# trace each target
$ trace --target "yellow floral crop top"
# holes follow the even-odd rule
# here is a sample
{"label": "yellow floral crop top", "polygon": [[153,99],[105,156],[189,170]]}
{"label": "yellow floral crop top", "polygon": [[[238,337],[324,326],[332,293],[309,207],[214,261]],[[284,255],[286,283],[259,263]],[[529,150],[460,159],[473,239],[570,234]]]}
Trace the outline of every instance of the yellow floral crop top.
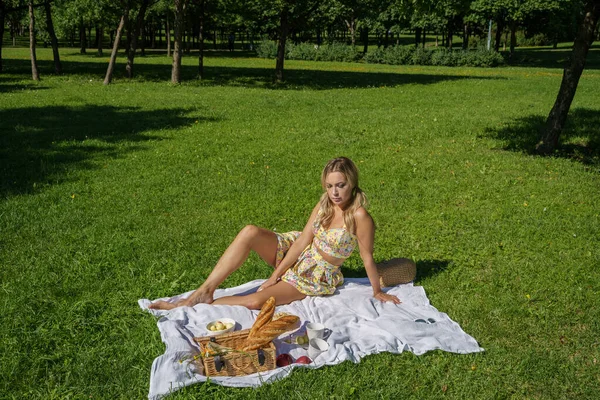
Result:
{"label": "yellow floral crop top", "polygon": [[357,245],[358,240],[357,236],[346,230],[345,225],[341,228],[335,228],[325,229],[318,221],[323,210],[319,210],[317,217],[313,226],[314,239],[313,241],[315,246],[326,254],[336,258],[345,259],[349,257],[354,249]]}

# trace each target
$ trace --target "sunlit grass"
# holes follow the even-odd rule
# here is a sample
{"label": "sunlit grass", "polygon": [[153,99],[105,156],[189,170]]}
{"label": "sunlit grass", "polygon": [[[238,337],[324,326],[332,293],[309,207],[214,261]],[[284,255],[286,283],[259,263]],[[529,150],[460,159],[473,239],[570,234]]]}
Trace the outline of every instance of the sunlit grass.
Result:
{"label": "sunlit grass", "polygon": [[[286,61],[287,83],[272,84],[273,61],[213,54],[206,59],[206,79],[195,80],[197,58],[184,58],[184,84],[170,85],[170,59],[160,54],[136,59],[138,75],[131,83],[124,79],[122,57],[112,86],[101,85],[108,57],[79,56],[74,48],[63,50],[66,75],[52,76],[51,52],[40,48],[42,82],[30,82],[26,49],[3,49],[5,72],[0,76],[0,297],[3,307],[0,342],[1,397],[145,398],[153,359],[164,352],[154,318],[138,309],[137,299],[174,295],[198,286],[238,230],[248,223],[282,231],[301,228],[320,194],[319,173],[326,160],[344,154],[356,160],[377,226],[375,260],[403,256],[418,260],[419,284],[424,286],[434,306],[454,319],[487,350],[479,355],[460,355],[432,351],[424,356],[382,354],[368,357],[357,365],[346,363],[313,371],[296,371],[283,381],[254,390],[195,385],[175,394],[173,398],[216,396],[242,398],[349,398],[453,397],[458,398],[593,398],[599,390],[598,312],[600,211],[598,70],[587,70],[580,82],[564,144],[555,158],[540,158],[528,154],[535,129],[553,105],[561,77],[560,69],[507,67],[495,69],[414,67]],[[229,286],[268,276],[269,268],[255,256],[223,284]],[[355,254],[345,265],[346,275],[364,276],[360,258]]]}

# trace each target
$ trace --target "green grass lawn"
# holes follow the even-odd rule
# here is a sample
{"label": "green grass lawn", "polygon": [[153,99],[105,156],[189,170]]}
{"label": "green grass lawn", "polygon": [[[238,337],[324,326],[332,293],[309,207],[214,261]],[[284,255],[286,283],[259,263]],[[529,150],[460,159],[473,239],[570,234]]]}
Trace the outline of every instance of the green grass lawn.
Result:
{"label": "green grass lawn", "polygon": [[[320,194],[319,173],[327,160],[342,154],[356,160],[377,226],[375,261],[404,256],[416,259],[419,271],[416,284],[424,286],[433,305],[453,318],[487,350],[483,354],[461,355],[434,351],[422,356],[382,354],[367,357],[358,366],[349,362],[316,370],[296,370],[287,379],[253,390],[198,384],[177,392],[171,398],[363,398],[595,398],[600,390],[599,312],[600,264],[600,71],[592,67],[582,75],[561,149],[552,158],[531,155],[537,129],[552,107],[561,79],[561,68],[517,67],[478,69],[286,61],[287,84],[272,85],[274,61],[213,52],[206,59],[206,80],[195,80],[197,58],[184,57],[183,85],[169,85],[171,60],[162,54],[136,58],[136,79],[125,81],[121,56],[112,86],[101,85],[109,57],[80,56],[75,48],[61,50],[66,74],[53,77],[50,50],[38,49],[42,81],[31,82],[27,49],[4,48],[4,73],[0,74],[0,299],[3,311],[0,332],[0,398],[146,398],[152,362],[164,350],[154,318],[138,308],[137,299],[174,295],[198,287],[239,229],[250,223],[283,232],[301,228]],[[270,268],[254,256],[223,284],[229,286],[269,276]],[[366,276],[357,253],[345,263],[345,276]],[[591,65],[598,65],[596,51]]]}

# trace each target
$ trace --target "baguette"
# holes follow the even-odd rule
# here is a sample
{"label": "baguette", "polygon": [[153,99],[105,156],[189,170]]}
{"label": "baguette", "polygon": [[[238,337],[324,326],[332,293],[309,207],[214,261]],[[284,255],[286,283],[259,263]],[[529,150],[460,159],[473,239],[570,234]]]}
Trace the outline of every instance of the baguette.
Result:
{"label": "baguette", "polygon": [[287,315],[268,323],[258,330],[254,336],[248,336],[243,348],[244,351],[248,351],[255,350],[264,346],[280,335],[288,331],[293,329],[299,320],[299,317],[292,315]]}
{"label": "baguette", "polygon": [[263,305],[258,315],[256,320],[251,328],[248,336],[249,338],[255,336],[259,329],[271,321],[275,311],[275,297],[270,297]]}

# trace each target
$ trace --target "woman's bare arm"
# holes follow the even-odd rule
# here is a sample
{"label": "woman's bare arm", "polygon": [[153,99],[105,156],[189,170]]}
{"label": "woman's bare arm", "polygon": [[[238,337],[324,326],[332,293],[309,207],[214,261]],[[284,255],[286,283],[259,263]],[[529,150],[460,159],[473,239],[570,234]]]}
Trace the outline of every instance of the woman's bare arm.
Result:
{"label": "woman's bare arm", "polygon": [[373,257],[373,249],[375,228],[372,218],[364,208],[360,208],[355,214],[356,228],[359,246],[360,255],[362,259],[370,282],[373,289],[373,296],[377,299],[383,302],[389,301],[395,304],[399,304],[400,300],[396,296],[385,293],[381,290],[377,269]]}

